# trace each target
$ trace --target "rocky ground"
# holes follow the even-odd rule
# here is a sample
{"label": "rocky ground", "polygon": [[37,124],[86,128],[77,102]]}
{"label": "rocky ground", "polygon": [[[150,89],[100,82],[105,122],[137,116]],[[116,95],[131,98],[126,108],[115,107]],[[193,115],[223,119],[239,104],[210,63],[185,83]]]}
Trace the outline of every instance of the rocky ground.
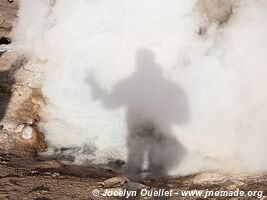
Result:
{"label": "rocky ground", "polygon": [[[45,136],[38,129],[36,125],[43,115],[40,109],[42,104],[46,101],[42,95],[40,89],[44,75],[41,62],[25,56],[20,52],[19,45],[12,42],[11,30],[17,16],[18,1],[0,0],[0,111],[0,200],[5,199],[17,200],[24,199],[46,200],[53,199],[126,199],[126,196],[120,197],[105,197],[101,195],[108,191],[117,194],[125,190],[130,191],[137,191],[136,197],[134,193],[130,199],[204,199],[204,194],[192,197],[183,197],[181,192],[186,190],[221,191],[237,191],[238,189],[243,191],[248,195],[245,197],[230,197],[233,199],[266,199],[267,193],[267,173],[216,172],[205,172],[184,177],[154,180],[150,179],[145,179],[135,182],[129,180],[121,175],[109,170],[104,169],[97,166],[85,166],[65,165],[54,159],[41,156],[40,152],[46,151]],[[156,197],[156,192],[151,198],[149,195],[139,196],[141,191],[159,192],[160,188],[172,193],[172,196]],[[248,191],[256,191],[252,196]],[[210,199],[220,199],[213,195]]]}

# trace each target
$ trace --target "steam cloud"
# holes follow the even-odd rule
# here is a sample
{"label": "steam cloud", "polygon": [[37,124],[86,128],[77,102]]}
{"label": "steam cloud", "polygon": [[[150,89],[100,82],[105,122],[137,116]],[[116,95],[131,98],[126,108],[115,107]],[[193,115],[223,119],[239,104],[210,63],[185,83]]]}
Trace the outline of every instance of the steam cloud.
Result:
{"label": "steam cloud", "polygon": [[267,162],[266,152],[267,110],[267,67],[267,0],[236,0],[218,1],[222,6],[207,1],[183,0],[60,0],[53,1],[45,0],[26,0],[21,2],[18,23],[15,30],[16,39],[23,43],[26,51],[46,61],[47,76],[42,89],[49,101],[45,108],[49,115],[47,120],[40,125],[44,130],[51,149],[50,153],[54,153],[53,148],[77,147],[65,152],[76,157],[74,162],[82,164],[88,162],[106,165],[109,161],[118,159],[128,161],[128,165],[138,169],[147,164],[147,168],[163,168],[167,174],[186,174],[202,170],[225,169],[266,170]]}

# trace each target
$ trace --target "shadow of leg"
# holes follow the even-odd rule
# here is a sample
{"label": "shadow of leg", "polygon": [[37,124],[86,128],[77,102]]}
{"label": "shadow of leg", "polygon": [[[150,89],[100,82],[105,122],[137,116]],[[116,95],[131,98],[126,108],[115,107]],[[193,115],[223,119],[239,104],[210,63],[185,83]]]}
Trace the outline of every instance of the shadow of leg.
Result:
{"label": "shadow of leg", "polygon": [[184,156],[185,154],[185,148],[173,137],[169,135],[166,135],[160,132],[155,131],[153,135],[153,138],[150,139],[150,142],[148,150],[148,172],[149,172],[148,176],[151,177],[158,178],[163,177],[167,177],[168,175],[168,171],[179,164],[179,163]]}
{"label": "shadow of leg", "polygon": [[142,139],[138,137],[137,133],[133,132],[130,132],[128,138],[127,137],[128,153],[128,160],[126,166],[126,173],[127,173],[129,177],[140,177],[142,172],[142,168],[144,160],[145,146],[143,143]]}

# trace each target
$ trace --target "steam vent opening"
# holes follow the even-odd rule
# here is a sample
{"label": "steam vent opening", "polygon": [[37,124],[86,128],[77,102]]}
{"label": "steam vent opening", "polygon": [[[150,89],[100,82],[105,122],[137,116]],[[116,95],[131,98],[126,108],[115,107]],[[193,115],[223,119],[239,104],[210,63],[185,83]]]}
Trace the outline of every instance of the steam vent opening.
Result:
{"label": "steam vent opening", "polygon": [[[266,154],[267,128],[267,67],[267,0],[261,0],[60,0],[0,0],[0,182],[1,188],[0,199],[135,199],[194,199],[241,198],[245,197],[263,199],[267,196],[267,158]],[[200,196],[187,196],[183,192],[202,191]]]}
{"label": "steam vent opening", "polygon": [[11,44],[11,39],[6,37],[0,37],[0,45],[5,44],[6,45]]}

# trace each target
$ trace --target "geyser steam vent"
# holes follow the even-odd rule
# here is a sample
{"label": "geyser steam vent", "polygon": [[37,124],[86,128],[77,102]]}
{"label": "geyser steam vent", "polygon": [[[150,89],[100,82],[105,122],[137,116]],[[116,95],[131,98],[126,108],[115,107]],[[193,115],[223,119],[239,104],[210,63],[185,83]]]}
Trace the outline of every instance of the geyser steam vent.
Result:
{"label": "geyser steam vent", "polygon": [[[102,165],[114,160],[128,161],[127,165],[132,170],[155,169],[168,174],[184,174],[209,169],[233,169],[266,170],[267,162],[266,152],[267,86],[266,74],[267,52],[267,1],[260,0],[225,1],[231,12],[231,16],[219,23],[214,11],[221,8],[212,3],[213,8],[206,8],[205,0],[197,2],[193,0],[97,0],[57,0],[52,2],[48,0],[21,1],[18,24],[15,33],[17,39],[24,44],[25,50],[46,61],[47,76],[42,89],[49,102],[44,108],[49,114],[48,120],[40,125],[44,130],[51,149],[50,153],[54,153],[53,149],[68,148],[64,153],[75,157],[74,162],[79,164],[90,162]],[[199,9],[202,13],[193,12]]]}

